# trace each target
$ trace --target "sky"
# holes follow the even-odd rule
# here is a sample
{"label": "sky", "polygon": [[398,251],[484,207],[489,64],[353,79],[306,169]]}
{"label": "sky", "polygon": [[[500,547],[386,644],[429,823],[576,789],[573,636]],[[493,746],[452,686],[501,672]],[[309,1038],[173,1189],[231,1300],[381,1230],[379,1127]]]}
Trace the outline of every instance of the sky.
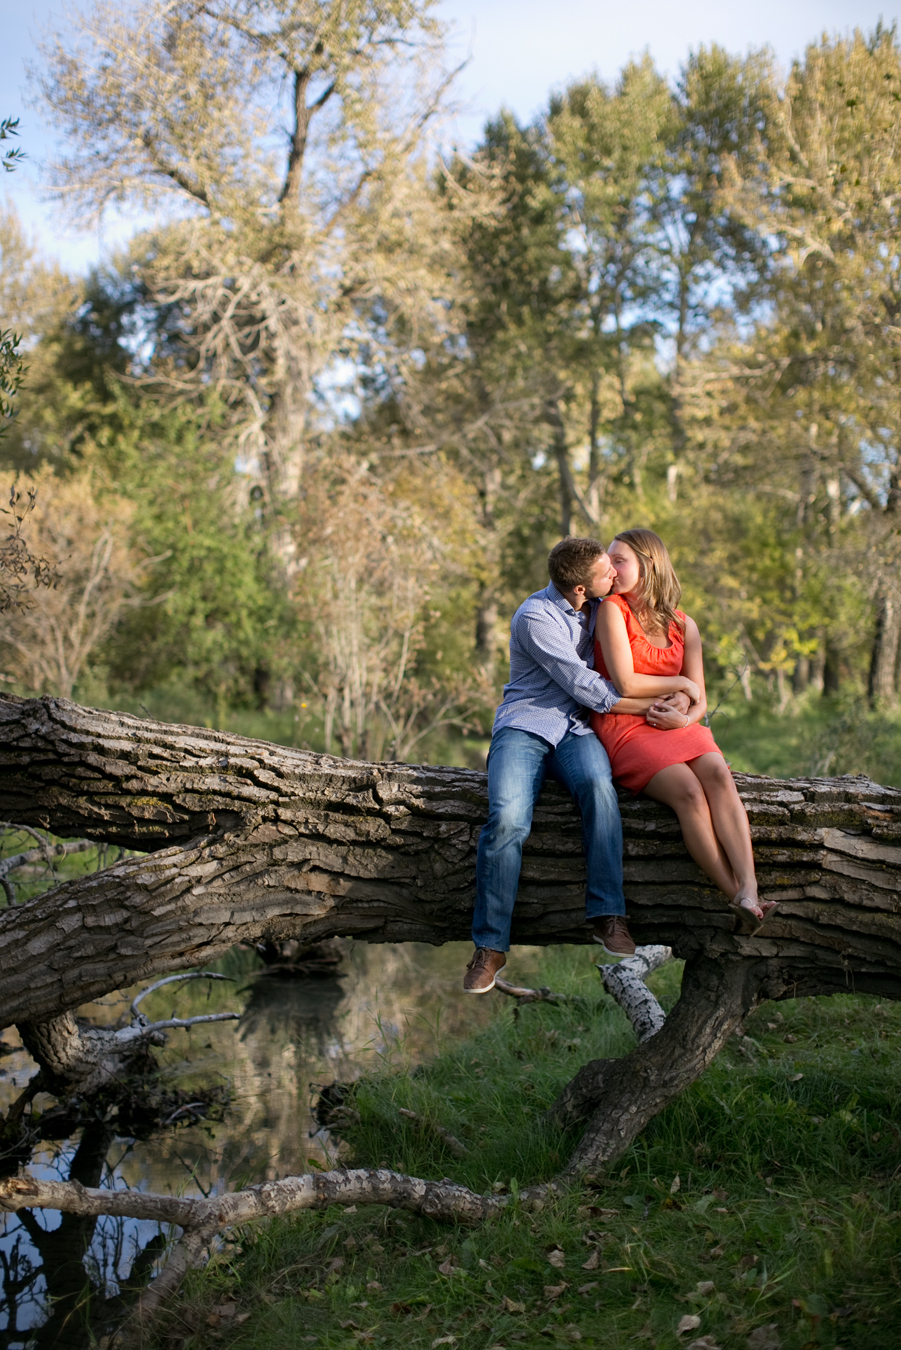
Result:
{"label": "sky", "polygon": [[[888,0],[892,10],[874,0],[758,0],[753,4],[705,0],[483,0],[437,0],[437,14],[454,27],[448,50],[454,63],[469,59],[457,85],[456,100],[460,107],[450,130],[456,142],[474,144],[486,119],[504,105],[526,122],[543,107],[551,90],[594,70],[605,80],[612,80],[628,59],[648,50],[661,71],[673,77],[691,50],[713,41],[738,54],[767,44],[785,66],[820,34],[848,34],[856,25],[869,32],[880,19],[891,24],[901,11],[901,0]],[[28,101],[27,62],[36,60],[34,39],[46,25],[62,19],[66,0],[0,0],[3,40],[0,50],[0,116],[20,116],[20,142],[29,156],[28,164],[0,180],[0,193],[11,199],[42,251],[72,271],[84,271],[109,256],[134,231],[136,220],[108,213],[100,228],[84,233],[62,216],[60,208],[42,189],[42,164],[53,151],[54,136]]]}

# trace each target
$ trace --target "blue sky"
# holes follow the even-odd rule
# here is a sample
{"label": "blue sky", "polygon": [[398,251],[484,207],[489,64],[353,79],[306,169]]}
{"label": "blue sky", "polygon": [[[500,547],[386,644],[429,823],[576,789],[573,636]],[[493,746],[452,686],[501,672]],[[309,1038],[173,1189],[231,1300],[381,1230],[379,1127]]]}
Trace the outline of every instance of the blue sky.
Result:
{"label": "blue sky", "polygon": [[[611,80],[629,57],[649,50],[659,69],[674,75],[690,49],[714,41],[737,53],[768,44],[784,64],[822,33],[847,33],[856,25],[870,31],[880,18],[891,24],[899,10],[868,0],[758,0],[752,5],[710,0],[631,0],[596,0],[439,0],[436,11],[455,28],[451,43],[452,60],[470,59],[458,85],[457,100],[463,105],[452,126],[455,140],[473,143],[486,117],[505,105],[526,120],[542,107],[550,90],[592,70]],[[62,217],[58,205],[41,195],[41,164],[54,145],[51,134],[27,102],[26,62],[35,58],[33,37],[48,23],[63,16],[64,0],[33,0],[28,4],[0,0],[4,41],[0,53],[1,116],[17,115],[21,117],[22,143],[30,156],[28,166],[4,177],[0,189],[11,198],[44,252],[73,270],[84,270],[120,245],[135,226],[127,217],[108,215],[100,231],[84,233]]]}

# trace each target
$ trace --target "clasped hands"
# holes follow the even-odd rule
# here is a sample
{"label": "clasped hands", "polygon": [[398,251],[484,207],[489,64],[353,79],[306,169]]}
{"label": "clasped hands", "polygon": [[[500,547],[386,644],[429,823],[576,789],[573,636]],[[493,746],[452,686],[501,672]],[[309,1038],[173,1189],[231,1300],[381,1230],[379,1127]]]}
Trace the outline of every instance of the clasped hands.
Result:
{"label": "clasped hands", "polygon": [[645,714],[647,722],[659,730],[682,729],[687,725],[686,718],[692,705],[692,701],[686,692],[676,692],[654,702]]}

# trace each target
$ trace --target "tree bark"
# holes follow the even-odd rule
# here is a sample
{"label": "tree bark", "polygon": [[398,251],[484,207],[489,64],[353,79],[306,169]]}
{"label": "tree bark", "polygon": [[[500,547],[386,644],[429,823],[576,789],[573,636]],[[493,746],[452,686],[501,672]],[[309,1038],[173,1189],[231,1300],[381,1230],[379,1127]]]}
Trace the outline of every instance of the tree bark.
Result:
{"label": "tree bark", "polygon": [[[369,941],[447,941],[469,937],[477,838],[487,811],[486,775],[470,770],[340,760],[198,728],[180,727],[85,708],[57,699],[25,700],[0,695],[0,816],[66,836],[91,837],[150,852],[54,890],[0,917],[0,1024],[44,1021],[131,983],[211,961],[237,942],[297,938],[309,942],[346,934]],[[776,781],[738,775],[737,782],[750,816],[763,895],[782,902],[762,931],[751,935],[686,854],[674,815],[648,800],[622,795],[630,924],[638,942],[671,947],[676,957],[742,958],[776,963],[797,995],[850,989],[901,997],[901,792],[857,778]],[[542,795],[524,853],[521,889],[514,917],[514,941],[540,944],[590,941],[583,910],[584,870],[577,813],[567,795],[551,784]]]}
{"label": "tree bark", "polygon": [[667,1020],[663,1009],[645,982],[648,975],[672,958],[671,948],[662,946],[638,946],[633,956],[614,964],[599,965],[598,970],[605,989],[624,1011],[640,1043],[657,1034]]}
{"label": "tree bark", "polygon": [[[84,1221],[103,1215],[124,1216],[181,1226],[183,1234],[159,1276],[142,1295],[129,1325],[145,1325],[169,1296],[176,1291],[189,1268],[203,1262],[207,1249],[218,1233],[230,1227],[302,1210],[373,1204],[412,1211],[428,1218],[471,1225],[479,1223],[508,1206],[511,1195],[480,1195],[448,1180],[431,1181],[395,1173],[385,1169],[356,1169],[291,1177],[204,1199],[190,1199],[126,1190],[99,1189],[72,1182],[39,1180],[30,1176],[0,1180],[0,1210],[25,1211],[36,1208],[56,1210]],[[546,1186],[520,1192],[519,1199],[525,1208],[540,1207]]]}
{"label": "tree bark", "polygon": [[871,705],[894,703],[896,698],[896,665],[901,637],[901,600],[892,587],[884,587],[877,599],[877,621],[871,656],[868,687],[868,694]]}
{"label": "tree bark", "polygon": [[621,1156],[649,1121],[696,1080],[717,1055],[727,1039],[762,998],[790,997],[795,991],[790,972],[780,973],[778,961],[715,960],[700,954],[686,963],[680,999],[661,1029],[620,1060],[596,1060],[584,1065],[562,1092],[548,1115],[560,1127],[587,1120],[585,1131],[567,1170],[580,1173],[612,1162]]}

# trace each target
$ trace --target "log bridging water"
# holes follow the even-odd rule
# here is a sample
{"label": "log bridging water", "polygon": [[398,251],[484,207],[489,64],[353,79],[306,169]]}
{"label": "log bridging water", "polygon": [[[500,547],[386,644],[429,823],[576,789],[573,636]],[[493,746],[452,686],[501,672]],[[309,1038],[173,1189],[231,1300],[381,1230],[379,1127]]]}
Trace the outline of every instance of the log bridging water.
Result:
{"label": "log bridging water", "polygon": [[[462,769],[342,760],[203,729],[171,725],[85,708],[59,699],[28,700],[0,697],[0,816],[67,836],[88,837],[148,852],[66,885],[0,917],[0,1022],[49,1018],[124,985],[209,962],[237,942],[351,935],[364,941],[445,941],[469,938],[477,838],[488,807],[486,774]],[[766,961],[798,995],[854,989],[890,997],[901,996],[901,791],[862,778],[779,780],[736,776],[750,816],[762,893],[781,907],[761,931],[750,935],[686,854],[675,817],[665,807],[622,793],[629,917],[638,942],[672,947],[675,956]],[[542,796],[524,853],[522,883],[514,917],[514,942],[537,944],[589,941],[583,914],[584,867],[576,809],[559,788],[550,784]]]}
{"label": "log bridging water", "polygon": [[[58,1066],[70,1056],[77,1081],[78,1048],[71,1039],[71,1009],[126,985],[209,963],[237,942],[314,941],[344,935],[375,942],[423,941],[437,943],[469,937],[477,839],[488,808],[486,774],[462,769],[342,760],[204,729],[164,724],[48,698],[31,701],[0,694],[0,817],[54,833],[115,843],[146,853],[62,886],[0,917],[0,1024],[18,1023],[29,1045],[53,1044]],[[764,927],[750,933],[687,855],[675,816],[665,807],[622,793],[626,889],[632,930],[640,944],[667,947],[687,962],[681,999],[664,1027],[621,1061],[584,1065],[555,1107],[560,1120],[590,1122],[572,1165],[577,1171],[609,1162],[624,1151],[647,1121],[696,1078],[738,1024],[761,999],[855,991],[901,998],[901,792],[861,778],[778,780],[736,775],[749,814],[762,893],[781,905]],[[513,942],[537,944],[589,942],[583,909],[584,865],[577,810],[559,787],[547,786],[526,845]]]}

